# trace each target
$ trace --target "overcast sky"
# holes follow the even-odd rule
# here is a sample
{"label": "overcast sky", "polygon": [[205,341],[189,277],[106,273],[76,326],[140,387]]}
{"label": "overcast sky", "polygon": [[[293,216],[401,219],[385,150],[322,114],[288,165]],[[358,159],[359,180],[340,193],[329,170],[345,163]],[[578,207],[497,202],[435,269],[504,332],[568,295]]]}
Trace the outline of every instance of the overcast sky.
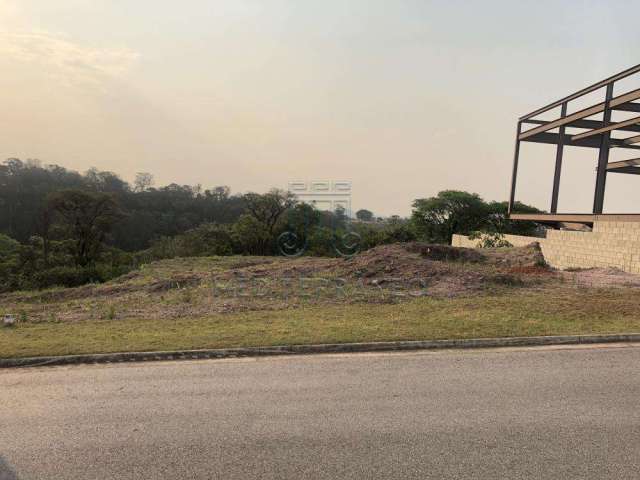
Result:
{"label": "overcast sky", "polygon": [[[367,207],[379,214],[409,214],[412,199],[434,195],[441,189],[466,189],[498,201],[507,199],[517,117],[640,61],[640,4],[636,1],[545,1],[273,0],[0,0],[0,157],[34,158],[82,171],[92,166],[117,172],[130,181],[139,170],[154,173],[157,183],[228,185],[236,192],[283,187],[291,180],[352,180],[354,208]],[[569,153],[559,202],[561,211],[590,211],[596,152]],[[554,154],[525,145],[519,199],[548,209]],[[637,211],[640,187],[638,176],[611,175],[605,210],[618,212]]]}

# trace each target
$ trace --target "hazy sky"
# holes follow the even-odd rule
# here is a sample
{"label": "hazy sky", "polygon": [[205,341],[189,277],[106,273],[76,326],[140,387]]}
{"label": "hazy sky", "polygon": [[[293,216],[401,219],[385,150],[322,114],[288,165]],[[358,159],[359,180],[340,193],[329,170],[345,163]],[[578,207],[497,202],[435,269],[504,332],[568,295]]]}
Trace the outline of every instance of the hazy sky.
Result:
{"label": "hazy sky", "polygon": [[[408,214],[412,200],[449,188],[472,190],[489,199],[507,199],[517,117],[640,61],[640,30],[637,26],[640,5],[637,1],[551,1],[265,0],[0,0],[0,157],[34,158],[82,171],[90,167],[115,171],[130,181],[138,171],[152,171],[158,183],[228,185],[236,192],[286,186],[289,180],[352,180],[354,188],[354,208],[367,207],[379,214]],[[588,211],[592,204],[595,151],[568,154],[559,209],[565,211]],[[554,155],[540,156],[540,147],[523,149],[523,175],[518,198],[548,209]],[[638,211],[640,179],[636,176],[611,175],[605,208],[610,211]]]}

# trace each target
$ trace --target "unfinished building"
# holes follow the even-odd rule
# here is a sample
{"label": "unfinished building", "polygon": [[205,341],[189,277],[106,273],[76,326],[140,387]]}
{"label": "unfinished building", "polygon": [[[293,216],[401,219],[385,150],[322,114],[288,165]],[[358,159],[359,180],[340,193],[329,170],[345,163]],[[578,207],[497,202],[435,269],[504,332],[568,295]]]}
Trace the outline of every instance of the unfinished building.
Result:
{"label": "unfinished building", "polygon": [[[551,265],[560,268],[616,267],[634,273],[640,273],[640,214],[612,214],[603,212],[607,175],[612,173],[640,175],[640,152],[633,152],[640,149],[640,100],[640,89],[619,92],[620,82],[640,73],[640,64],[518,118],[509,204],[509,217],[513,220],[533,221],[551,227],[543,238],[507,236],[507,240],[516,245],[539,241],[546,259]],[[549,213],[520,213],[515,210],[516,189],[518,182],[518,166],[522,141],[555,145],[555,164]],[[564,150],[573,147],[590,149],[597,153],[597,166],[592,213],[558,212],[558,202]],[[628,158],[613,162],[609,161],[611,149],[619,149],[629,152]],[[575,105],[598,93],[602,95],[595,104],[576,109]],[[473,246],[473,242],[457,234],[453,240],[455,246]],[[553,119],[542,120],[542,116],[559,110]],[[578,231],[569,227],[586,226],[591,231]],[[613,117],[623,115],[630,118],[618,119]]]}

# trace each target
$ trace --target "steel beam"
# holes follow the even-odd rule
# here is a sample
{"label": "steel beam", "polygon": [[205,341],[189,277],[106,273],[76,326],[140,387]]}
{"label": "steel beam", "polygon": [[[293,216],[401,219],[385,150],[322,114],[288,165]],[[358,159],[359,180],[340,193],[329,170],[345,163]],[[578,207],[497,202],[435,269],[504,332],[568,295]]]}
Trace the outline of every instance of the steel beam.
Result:
{"label": "steel beam", "polygon": [[[605,110],[605,103],[603,102],[566,116],[566,117],[557,119],[535,128],[526,131],[520,134],[519,139],[523,140],[533,135],[547,131],[570,123],[577,120],[583,119],[602,112]],[[607,108],[609,108],[629,102],[633,100],[640,99],[640,88],[611,99]]]}
{"label": "steel beam", "polygon": [[[570,135],[565,134],[563,142],[564,146],[592,148],[600,148],[601,142],[601,135],[575,141],[572,141]],[[559,133],[546,133],[540,133],[521,141],[557,145]],[[640,145],[629,144],[625,144],[624,140],[616,139],[610,139],[610,144],[611,148],[620,148],[625,149],[640,150]]]}
{"label": "steel beam", "polygon": [[606,168],[608,172],[613,173],[633,174],[640,175],[640,157],[635,159],[630,159],[621,161],[613,162],[609,162]]}
{"label": "steel beam", "polygon": [[577,140],[612,131],[619,130],[625,126],[636,125],[640,124],[640,116],[639,116],[621,122],[613,123],[607,126],[585,132],[578,134],[572,136],[572,140]]}
{"label": "steel beam", "polygon": [[573,213],[559,214],[531,213],[533,214],[515,213],[509,217],[514,220],[521,220],[532,221],[542,223],[576,223],[589,224],[598,221],[640,222],[640,214],[602,214],[598,215],[590,214],[577,214]]}
{"label": "steel beam", "polygon": [[623,111],[634,112],[640,112],[640,103],[629,102],[624,104],[620,105],[614,107],[613,110]]}
{"label": "steel beam", "polygon": [[517,220],[531,221],[541,223],[553,223],[551,224],[569,222],[569,223],[592,224],[595,220],[597,216],[590,214],[525,214],[515,213],[510,215],[510,219]]}
{"label": "steel beam", "polygon": [[640,168],[631,166],[629,167],[622,167],[615,169],[612,170],[608,169],[609,174],[610,173],[614,173],[629,174],[640,175]]}
{"label": "steel beam", "polygon": [[635,158],[637,159],[632,159],[620,161],[612,162],[608,163],[606,168],[610,171],[620,168],[627,167],[631,167],[635,166],[640,165],[640,158]]}
{"label": "steel beam", "polygon": [[640,143],[640,135],[632,137],[631,137],[624,140],[623,143],[626,145],[631,145],[635,144]]}
{"label": "steel beam", "polygon": [[[583,119],[579,119],[564,126],[567,128],[577,128],[586,129],[590,130],[600,128],[602,125],[602,121],[597,120]],[[640,125],[630,125],[628,126],[621,127],[617,130],[623,131],[636,132],[640,132]],[[524,121],[521,123],[540,125],[544,125],[549,122],[543,120],[529,119]]]}

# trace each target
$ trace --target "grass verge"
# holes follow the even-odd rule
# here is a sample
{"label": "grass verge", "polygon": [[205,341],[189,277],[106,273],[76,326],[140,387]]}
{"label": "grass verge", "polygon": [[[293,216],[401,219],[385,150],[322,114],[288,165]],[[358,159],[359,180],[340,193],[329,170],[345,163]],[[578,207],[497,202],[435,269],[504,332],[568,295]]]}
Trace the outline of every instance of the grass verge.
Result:
{"label": "grass verge", "polygon": [[26,323],[10,328],[0,328],[0,358],[128,351],[144,351],[281,345],[286,344],[336,343],[376,341],[446,339],[492,337],[640,332],[640,299],[632,289],[613,288],[608,289],[559,289],[555,291],[526,292],[447,299],[422,298],[399,304],[368,304],[312,306],[295,309],[219,314],[196,318],[166,319],[127,319]]}

